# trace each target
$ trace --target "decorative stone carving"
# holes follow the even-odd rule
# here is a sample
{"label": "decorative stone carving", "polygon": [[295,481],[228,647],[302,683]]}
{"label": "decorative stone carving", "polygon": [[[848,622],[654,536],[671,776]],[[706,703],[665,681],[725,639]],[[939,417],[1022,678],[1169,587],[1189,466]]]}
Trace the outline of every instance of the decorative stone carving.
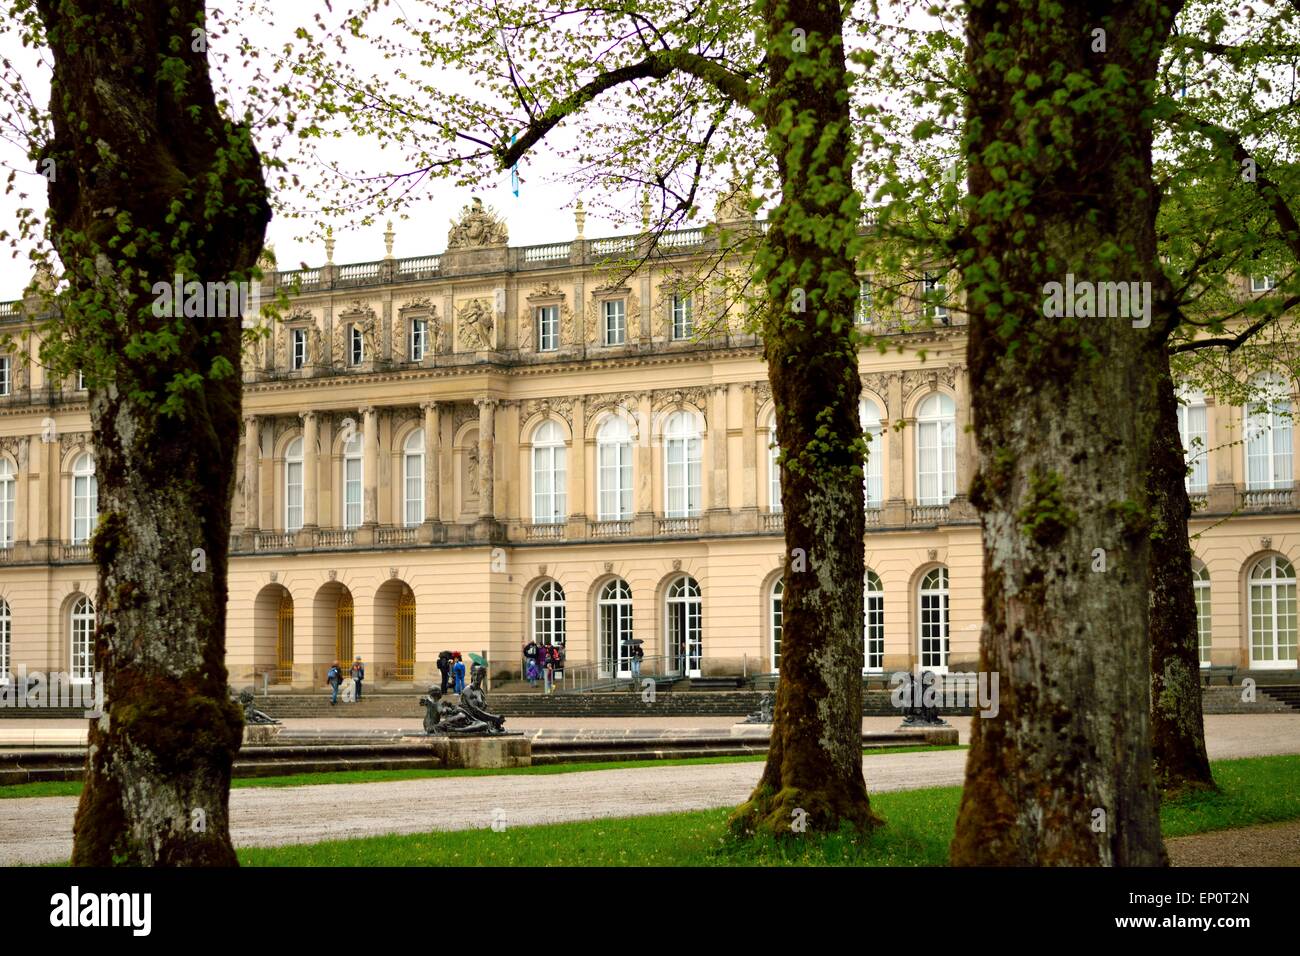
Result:
{"label": "decorative stone carving", "polygon": [[90,435],[86,432],[63,432],[59,434],[60,456],[61,458],[72,449],[84,447],[89,448]]}
{"label": "decorative stone carving", "polygon": [[630,344],[640,340],[640,299],[629,287],[611,286],[606,285],[595,288],[589,298],[587,310],[587,342],[594,346],[603,346],[604,342],[602,311],[604,301],[622,298],[625,303],[625,343]]}
{"label": "decorative stone carving", "polygon": [[608,561],[604,563],[604,569],[606,573],[612,573],[613,569],[613,562]]}
{"label": "decorative stone carving", "polygon": [[666,390],[654,390],[653,407],[657,411],[667,407],[688,404],[693,405],[702,414],[706,413],[707,408],[708,388],[704,386],[695,386],[682,389]]}
{"label": "decorative stone carving", "polygon": [[545,576],[547,573],[548,564],[539,564],[538,568],[538,572],[539,576]]}
{"label": "decorative stone carving", "polygon": [[673,559],[672,566],[674,571],[680,571],[681,569],[682,563],[680,559]]}
{"label": "decorative stone carving", "polygon": [[522,435],[522,426],[536,414],[554,412],[561,417],[572,427],[572,412],[573,402],[571,398],[564,397],[553,399],[537,399],[529,400],[523,403],[520,421]]}
{"label": "decorative stone carving", "polygon": [[337,364],[348,364],[348,346],[347,331],[349,327],[355,325],[359,327],[362,334],[365,361],[372,361],[378,354],[378,335],[379,323],[375,310],[360,300],[355,300],[339,314],[335,323],[333,340],[334,344],[333,353]]}
{"label": "decorative stone carving", "polygon": [[470,300],[457,310],[457,333],[456,338],[458,351],[475,351],[493,348],[493,332],[494,326],[492,304],[490,300],[485,298],[476,298]]}
{"label": "decorative stone carving", "polygon": [[589,425],[593,417],[611,409],[620,409],[635,419],[638,402],[638,397],[636,393],[629,392],[625,393],[604,393],[586,396],[586,404],[584,410],[584,427]]}
{"label": "decorative stone carving", "polygon": [[334,568],[328,571],[328,579],[332,582],[337,580],[337,572]]}
{"label": "decorative stone carving", "polygon": [[933,390],[941,383],[951,388],[955,387],[956,377],[956,369],[950,365],[941,368],[905,370],[902,374],[903,391],[905,398],[909,397],[918,389],[923,387]]}
{"label": "decorative stone carving", "polygon": [[458,220],[453,220],[449,229],[447,246],[448,250],[489,246],[504,245],[508,244],[508,231],[505,223],[495,212],[484,206],[480,198],[472,197],[471,203],[463,207]]}

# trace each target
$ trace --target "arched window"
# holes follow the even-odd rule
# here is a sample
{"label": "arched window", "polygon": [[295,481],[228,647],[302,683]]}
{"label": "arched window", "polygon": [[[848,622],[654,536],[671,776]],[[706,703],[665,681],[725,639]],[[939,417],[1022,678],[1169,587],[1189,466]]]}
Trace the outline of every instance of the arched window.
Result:
{"label": "arched window", "polygon": [[780,668],[782,632],[783,628],[783,605],[784,583],[782,579],[778,579],[772,588],[770,604],[771,652],[772,670],[776,673]]}
{"label": "arched window", "polygon": [[424,447],[425,437],[423,428],[416,428],[407,438],[404,444],[403,471],[404,493],[404,522],[406,527],[413,527],[422,523],[425,519],[424,478]]}
{"label": "arched window", "polygon": [[95,625],[95,613],[93,603],[89,597],[83,595],[76,600],[70,613],[70,676],[73,683],[87,683],[92,679],[94,663],[93,640]]}
{"label": "arched window", "polygon": [[533,600],[533,639],[537,644],[563,646],[566,640],[566,619],[565,594],[561,585],[557,581],[549,580],[542,583],[535,593]]}
{"label": "arched window", "polygon": [[950,397],[942,393],[935,393],[923,400],[917,411],[917,499],[919,505],[947,505],[955,495],[956,475],[955,452],[955,405]]}
{"label": "arched window", "polygon": [[1200,665],[1204,667],[1211,665],[1211,606],[1210,579],[1208,567],[1196,561],[1193,566],[1193,584],[1196,613]]}
{"label": "arched window", "polygon": [[86,544],[93,532],[98,519],[97,500],[97,480],[95,474],[95,463],[92,455],[87,452],[78,456],[73,465],[73,499],[72,544]]}
{"label": "arched window", "polygon": [[598,619],[601,673],[606,677],[613,673],[620,677],[631,676],[630,659],[632,635],[632,597],[630,587],[621,579],[613,579],[601,587],[598,599]]}
{"label": "arched window", "polygon": [[695,415],[679,410],[669,416],[664,427],[665,497],[665,518],[679,518],[699,516],[701,508],[701,488],[702,460],[700,431]]}
{"label": "arched window", "polygon": [[11,548],[14,543],[16,497],[16,468],[10,460],[0,458],[0,548]]}
{"label": "arched window", "polygon": [[363,519],[363,435],[357,431],[343,449],[343,528],[354,529],[361,526]]}
{"label": "arched window", "polygon": [[1296,667],[1297,630],[1296,577],[1293,565],[1283,557],[1268,556],[1256,563],[1249,575],[1250,640],[1252,669],[1288,669]]}
{"label": "arched window", "polygon": [[1292,429],[1290,391],[1288,385],[1278,376],[1265,373],[1255,378],[1252,383],[1252,392],[1258,399],[1248,404],[1246,410],[1246,474],[1248,490],[1260,490],[1290,488],[1292,480]]}
{"label": "arched window", "polygon": [[880,411],[876,404],[870,399],[862,399],[860,403],[860,423],[868,444],[868,454],[864,470],[864,490],[865,506],[869,509],[878,509],[882,507],[883,486],[883,462],[885,451],[885,445],[882,435],[882,419]]}
{"label": "arched window", "polygon": [[688,576],[681,576],[671,583],[667,592],[666,609],[666,627],[670,664],[673,673],[693,677],[701,677],[702,651],[702,604],[700,588],[695,580]]}
{"label": "arched window", "polygon": [[299,437],[290,442],[285,454],[285,531],[296,532],[303,527],[303,439]]}
{"label": "arched window", "polygon": [[920,656],[920,668],[941,674],[947,671],[949,644],[949,597],[947,568],[942,566],[929,570],[922,579],[919,590]]}
{"label": "arched window", "polygon": [[11,653],[11,611],[7,600],[0,599],[0,685],[8,684],[10,679]]}
{"label": "arched window", "polygon": [[1205,493],[1208,489],[1208,435],[1207,412],[1204,395],[1197,390],[1184,388],[1179,390],[1178,420],[1180,439],[1184,448],[1189,469],[1186,479],[1186,488],[1189,493]]}
{"label": "arched window", "polygon": [[562,523],[567,518],[566,497],[566,452],[563,433],[556,421],[548,420],[540,424],[533,434],[533,490],[534,500],[533,519],[535,523],[543,524]]}
{"label": "arched window", "polygon": [[867,569],[865,577],[864,594],[864,671],[879,671],[883,669],[884,627],[884,594],[881,580],[874,570]]}
{"label": "arched window", "polygon": [[616,415],[611,415],[602,423],[597,433],[597,508],[599,521],[630,520],[632,516],[632,447],[631,432],[627,421]]}
{"label": "arched window", "polygon": [[779,512],[783,510],[781,496],[781,469],[778,461],[780,450],[775,420],[769,427],[768,437],[769,443],[768,465],[769,469],[769,507],[772,512]]}

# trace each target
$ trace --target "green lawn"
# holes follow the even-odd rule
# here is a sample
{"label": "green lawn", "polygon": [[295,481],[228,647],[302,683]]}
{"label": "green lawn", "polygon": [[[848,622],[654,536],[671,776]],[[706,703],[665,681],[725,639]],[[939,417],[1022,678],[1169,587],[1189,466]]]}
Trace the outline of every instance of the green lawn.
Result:
{"label": "green lawn", "polygon": [[[286,787],[331,784],[372,783],[426,778],[515,774],[556,774],[588,771],[659,766],[673,766],[762,761],[766,755],[707,757],[655,760],[573,763],[510,769],[480,769],[422,770],[418,769],[347,771],[267,777],[236,778],[232,782],[232,789],[248,787]],[[51,781],[0,786],[0,799],[67,796],[79,796],[82,788],[81,781]],[[919,746],[915,747],[876,748],[863,749],[864,755],[874,755],[966,749],[960,746]]]}
{"label": "green lawn", "polygon": [[[677,814],[511,828],[496,833],[489,829],[390,836],[306,845],[239,850],[243,866],[407,866],[488,865],[515,866],[642,866],[825,865],[890,866],[944,865],[962,790],[955,787],[876,794],[871,802],[888,825],[865,841],[849,834],[734,843],[725,836],[726,809]],[[1168,837],[1300,818],[1300,754],[1214,762],[1214,772],[1223,792],[1210,796],[1193,796],[1169,803],[1162,810],[1162,831]]]}

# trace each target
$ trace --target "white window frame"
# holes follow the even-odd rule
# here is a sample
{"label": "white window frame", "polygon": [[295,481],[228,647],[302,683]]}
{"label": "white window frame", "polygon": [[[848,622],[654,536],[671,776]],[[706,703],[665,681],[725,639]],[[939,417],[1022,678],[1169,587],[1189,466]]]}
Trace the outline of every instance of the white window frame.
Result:
{"label": "white window frame", "polygon": [[[922,672],[929,670],[937,675],[947,673],[951,643],[949,601],[950,592],[947,566],[939,565],[926,571],[918,587],[918,661]],[[926,647],[937,642],[939,647]]]}
{"label": "white window frame", "polygon": [[403,448],[403,525],[408,528],[417,526],[425,520],[424,442],[425,437],[423,428],[416,428],[406,438]]}
{"label": "white window frame", "polygon": [[947,290],[942,276],[936,273],[925,272],[922,283],[924,316],[928,319],[947,325],[949,321],[949,311],[945,302]]}
{"label": "white window frame", "polygon": [[883,585],[879,576],[873,569],[867,567],[864,579],[863,674],[882,672],[883,668],[885,625],[884,608],[884,594]]}
{"label": "white window frame", "polygon": [[1184,449],[1188,470],[1185,480],[1186,491],[1199,494],[1208,492],[1208,410],[1203,393],[1185,388],[1179,393],[1178,422],[1180,440]]}
{"label": "white window frame", "polygon": [[602,300],[602,319],[603,341],[605,346],[618,346],[625,345],[627,341],[626,318],[627,312],[625,299],[620,298]]}
{"label": "white window frame", "polygon": [[925,398],[918,407],[916,422],[916,492],[918,506],[940,506],[949,504],[956,492],[956,407],[951,397],[941,392],[935,392]]}
{"label": "white window frame", "polygon": [[558,351],[559,343],[559,306],[555,304],[536,306],[537,342],[537,350],[542,352]]}
{"label": "white window frame", "polygon": [[671,298],[671,337],[673,341],[683,341],[689,339],[693,334],[693,298],[690,294],[685,295],[674,293]]}
{"label": "white window frame", "polygon": [[11,654],[12,638],[12,615],[10,605],[6,599],[0,598],[0,686],[8,685],[10,681]]}
{"label": "white window frame", "polygon": [[409,359],[413,362],[422,362],[427,351],[429,318],[420,316],[410,319],[409,352]]}
{"label": "white window frame", "polygon": [[354,432],[352,441],[344,445],[342,456],[342,516],[342,526],[346,531],[360,527],[364,520],[364,444],[362,432]]}
{"label": "white window frame", "polygon": [[869,278],[860,278],[858,298],[855,320],[858,325],[868,325],[872,323],[872,313],[873,307],[872,286]]}
{"label": "white window frame", "polygon": [[1193,583],[1194,601],[1196,610],[1199,662],[1201,667],[1211,666],[1212,635],[1211,598],[1211,582],[1207,566],[1199,562],[1193,562]]}
{"label": "white window frame", "polygon": [[[1293,565],[1286,559],[1277,555],[1267,555],[1254,564],[1248,576],[1248,644],[1251,669],[1283,670],[1297,668],[1297,598],[1296,575]],[[1282,656],[1288,649],[1290,658]],[[1262,656],[1265,649],[1271,657]],[[1267,631],[1261,628],[1266,623]]]}
{"label": "white window frame", "polygon": [[603,676],[631,677],[630,642],[633,638],[633,601],[630,586],[621,578],[614,578],[602,585],[598,593],[596,618],[599,673]]}
{"label": "white window frame", "polygon": [[702,674],[703,640],[702,609],[702,593],[698,583],[692,576],[683,574],[677,577],[670,583],[665,600],[665,625],[666,647],[669,658],[668,664],[670,673],[699,678]]}
{"label": "white window frame", "polygon": [[772,667],[772,673],[779,673],[783,630],[783,607],[784,585],[783,578],[777,578],[770,591],[768,605],[770,649],[770,660]]}
{"label": "white window frame", "polygon": [[70,684],[90,684],[94,673],[94,653],[95,613],[93,601],[87,595],[82,595],[74,602],[70,611],[69,622],[70,653],[69,662]]}
{"label": "white window frame", "polygon": [[1276,288],[1276,278],[1272,276],[1256,276],[1252,275],[1250,279],[1251,293],[1262,293],[1271,291]]}
{"label": "white window frame", "polygon": [[305,499],[304,440],[302,436],[298,436],[286,447],[284,480],[285,484],[284,501],[285,505],[284,525],[286,533],[295,533],[303,528]]}
{"label": "white window frame", "polygon": [[546,420],[538,425],[533,433],[532,446],[533,520],[534,524],[558,524],[567,521],[567,450],[562,428],[553,420]]}
{"label": "white window frame", "polygon": [[630,428],[626,420],[617,415],[610,415],[600,426],[597,433],[597,521],[630,521],[633,513],[633,447]]}
{"label": "white window frame", "polygon": [[558,581],[551,579],[541,582],[533,595],[532,638],[539,646],[565,646],[567,622],[566,609],[566,596],[563,588]]}
{"label": "white window frame", "polygon": [[864,495],[864,506],[870,510],[877,510],[883,507],[883,464],[885,452],[885,443],[883,439],[883,421],[879,408],[873,399],[863,397],[860,401],[859,412],[860,424],[868,445],[868,454],[864,467],[863,489]]}
{"label": "white window frame", "polygon": [[76,390],[81,391],[86,390],[85,378],[84,373],[81,369],[78,369],[76,375],[77,375],[76,382]]}
{"label": "white window frame", "polygon": [[[1259,376],[1256,386],[1286,396],[1275,400],[1249,402],[1244,411],[1245,435],[1244,446],[1246,486],[1247,490],[1286,489],[1292,487],[1293,429],[1290,390],[1280,391],[1281,381],[1272,376]],[[1267,471],[1266,477],[1260,473]]]}
{"label": "white window frame", "polygon": [[14,546],[16,522],[16,507],[17,467],[6,458],[0,458],[0,549],[8,549]]}
{"label": "white window frame", "polygon": [[306,366],[308,351],[308,330],[304,328],[292,328],[290,332],[290,362],[292,370],[301,370]]}
{"label": "white window frame", "polygon": [[358,325],[353,324],[349,326],[349,365],[358,366],[364,363],[365,359],[364,352],[364,338],[362,331]]}
{"label": "white window frame", "polygon": [[663,452],[664,466],[664,512],[666,518],[686,518],[700,516],[702,504],[702,442],[698,420],[692,412],[675,411],[664,422]]}
{"label": "white window frame", "polygon": [[781,467],[778,461],[780,451],[775,420],[769,425],[768,434],[769,439],[768,460],[769,510],[774,513],[783,512],[781,493]]}
{"label": "white window frame", "polygon": [[87,544],[94,532],[98,517],[97,486],[94,457],[88,452],[81,452],[73,463],[72,482],[72,510],[71,543],[75,545]]}
{"label": "white window frame", "polygon": [[10,356],[0,356],[0,397],[11,395],[12,382],[11,375],[12,362]]}

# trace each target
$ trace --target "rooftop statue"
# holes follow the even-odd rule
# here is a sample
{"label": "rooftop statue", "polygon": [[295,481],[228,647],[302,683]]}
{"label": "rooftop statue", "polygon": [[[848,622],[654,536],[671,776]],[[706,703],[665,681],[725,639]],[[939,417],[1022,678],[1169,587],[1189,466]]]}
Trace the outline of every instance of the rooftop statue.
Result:
{"label": "rooftop statue", "polygon": [[473,196],[471,204],[462,208],[459,220],[453,220],[448,235],[447,250],[504,245],[508,244],[508,233],[505,221],[484,206],[480,198]]}

